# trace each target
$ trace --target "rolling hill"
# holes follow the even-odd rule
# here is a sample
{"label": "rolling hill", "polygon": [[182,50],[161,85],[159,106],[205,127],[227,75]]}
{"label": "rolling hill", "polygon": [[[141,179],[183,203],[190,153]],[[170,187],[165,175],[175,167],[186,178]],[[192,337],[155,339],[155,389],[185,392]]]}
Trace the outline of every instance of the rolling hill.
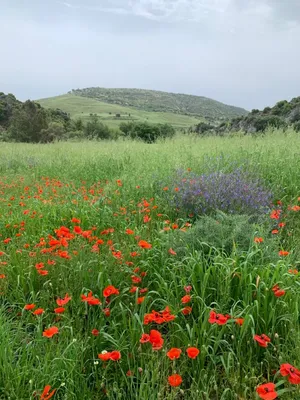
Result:
{"label": "rolling hill", "polygon": [[147,121],[151,123],[168,123],[177,128],[187,128],[200,122],[206,120],[215,123],[220,122],[235,117],[247,115],[247,111],[241,108],[226,105],[222,103],[204,97],[148,90],[136,89],[114,89],[92,88],[74,90],[64,95],[37,100],[43,107],[56,108],[62,109],[70,114],[72,118],[76,118],[80,117],[84,120],[89,119],[91,114],[97,114],[101,121],[111,127],[116,127],[123,121],[129,120],[142,121]]}
{"label": "rolling hill", "polygon": [[80,118],[84,121],[90,119],[90,114],[96,114],[102,122],[110,127],[114,128],[118,127],[121,122],[132,121],[146,121],[150,123],[168,123],[179,129],[182,128],[187,128],[200,122],[203,118],[186,115],[176,114],[169,112],[150,112],[141,110],[131,107],[126,107],[116,104],[111,104],[99,101],[95,99],[73,95],[72,93],[64,95],[38,100],[36,101],[46,108],[59,108],[70,114],[71,118]]}

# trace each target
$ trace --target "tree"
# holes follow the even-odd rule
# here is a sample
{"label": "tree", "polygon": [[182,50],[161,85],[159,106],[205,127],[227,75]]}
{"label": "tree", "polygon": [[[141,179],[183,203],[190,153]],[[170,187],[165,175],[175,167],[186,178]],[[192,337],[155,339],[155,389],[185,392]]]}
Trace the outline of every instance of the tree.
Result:
{"label": "tree", "polygon": [[11,118],[10,129],[9,127],[10,136],[13,140],[23,142],[35,142],[35,143],[43,141],[41,137],[41,131],[48,128],[48,118],[47,111],[38,104],[31,101],[27,100],[21,107],[14,110]]}
{"label": "tree", "polygon": [[109,139],[110,137],[110,130],[108,126],[103,124],[104,123],[99,122],[97,115],[92,115],[91,120],[87,122],[87,123],[84,129],[85,136],[88,138],[105,139]]}

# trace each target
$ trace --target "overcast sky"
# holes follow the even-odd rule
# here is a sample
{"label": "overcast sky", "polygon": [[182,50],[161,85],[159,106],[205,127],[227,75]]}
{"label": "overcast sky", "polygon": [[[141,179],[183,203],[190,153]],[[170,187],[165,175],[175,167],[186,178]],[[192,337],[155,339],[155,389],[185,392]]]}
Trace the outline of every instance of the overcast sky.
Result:
{"label": "overcast sky", "polygon": [[251,109],[272,105],[280,100],[300,96],[300,0],[65,0],[0,0],[0,91],[11,92],[23,101],[28,98],[35,99],[62,94],[74,88],[97,86],[153,89],[206,96],[226,103]]}

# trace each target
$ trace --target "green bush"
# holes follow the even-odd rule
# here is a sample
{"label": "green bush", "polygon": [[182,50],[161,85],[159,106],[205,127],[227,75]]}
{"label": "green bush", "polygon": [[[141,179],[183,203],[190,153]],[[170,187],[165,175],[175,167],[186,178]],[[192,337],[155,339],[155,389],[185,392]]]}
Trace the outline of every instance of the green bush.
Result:
{"label": "green bush", "polygon": [[100,122],[97,116],[98,115],[91,115],[91,120],[87,122],[86,126],[84,128],[84,133],[87,138],[92,139],[109,139],[111,135],[111,132],[108,126]]}
{"label": "green bush", "polygon": [[[200,217],[192,228],[186,232],[179,231],[175,231],[170,240],[169,246],[173,248],[180,257],[194,251],[200,251],[204,252],[211,251],[211,247],[215,249],[223,252],[228,255],[232,254],[233,250],[240,251],[248,251],[253,242],[255,236],[263,236],[257,232],[263,229],[261,224],[252,223],[251,217],[243,215],[228,215],[219,211],[215,217],[207,216]],[[273,249],[274,253],[275,243],[272,237],[271,239],[265,239],[264,248]],[[267,252],[272,254],[272,251]]]}
{"label": "green bush", "polygon": [[296,132],[300,132],[300,121],[296,122],[294,125],[294,129]]}
{"label": "green bush", "polygon": [[140,139],[148,143],[154,143],[158,138],[164,138],[162,139],[173,137],[175,133],[175,129],[171,125],[167,124],[150,124],[146,122],[136,123],[138,122],[130,122],[126,123],[121,123],[119,128],[124,135],[133,139]]}

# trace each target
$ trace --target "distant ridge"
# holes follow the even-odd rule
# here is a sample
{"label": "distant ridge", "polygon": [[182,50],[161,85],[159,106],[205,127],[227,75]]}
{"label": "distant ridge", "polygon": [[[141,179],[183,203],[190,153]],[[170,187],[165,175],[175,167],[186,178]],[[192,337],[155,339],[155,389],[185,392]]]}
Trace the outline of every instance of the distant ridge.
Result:
{"label": "distant ridge", "polygon": [[151,112],[168,112],[204,118],[211,121],[218,121],[246,115],[249,114],[245,109],[229,105],[224,104],[215,100],[201,96],[166,92],[153,90],[117,88],[112,89],[95,87],[79,89],[70,91],[69,94],[97,100],[105,103],[114,104],[126,107],[132,107],[141,110]]}

